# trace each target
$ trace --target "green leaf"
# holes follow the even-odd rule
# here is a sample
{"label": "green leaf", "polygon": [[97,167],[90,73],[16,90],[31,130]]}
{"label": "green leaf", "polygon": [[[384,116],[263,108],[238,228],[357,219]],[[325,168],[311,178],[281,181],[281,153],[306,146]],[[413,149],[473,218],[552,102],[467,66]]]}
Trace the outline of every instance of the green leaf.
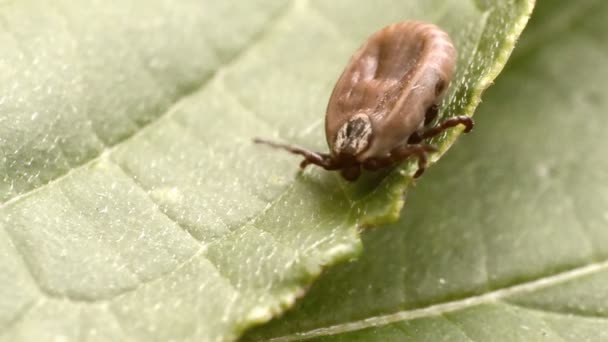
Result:
{"label": "green leaf", "polygon": [[[444,115],[472,114],[482,92],[502,68],[531,8],[530,1],[390,1],[259,0],[239,1],[53,1],[27,0],[0,2],[0,222],[0,338],[7,341],[70,340],[234,340],[249,326],[265,322],[293,304],[325,267],[355,256],[361,248],[357,227],[396,220],[402,204],[402,194],[411,177],[413,165],[367,176],[356,184],[347,184],[333,173],[311,170],[298,175],[296,157],[252,145],[253,136],[272,137],[323,150],[323,111],[333,84],[353,51],[372,32],[392,22],[417,18],[438,23],[451,33],[460,54],[457,77],[444,104]],[[458,129],[434,141],[445,151],[458,135]]]}
{"label": "green leaf", "polygon": [[408,202],[400,222],[389,227],[366,232],[363,236],[364,253],[358,261],[339,266],[320,278],[294,311],[249,335],[249,340],[261,340],[273,337],[283,341],[312,337],[319,341],[607,341],[608,337],[608,163],[606,152],[605,115],[608,109],[607,77],[608,3],[602,0],[573,2],[541,1],[509,65],[486,96],[477,116],[477,130],[459,142],[408,196]]}

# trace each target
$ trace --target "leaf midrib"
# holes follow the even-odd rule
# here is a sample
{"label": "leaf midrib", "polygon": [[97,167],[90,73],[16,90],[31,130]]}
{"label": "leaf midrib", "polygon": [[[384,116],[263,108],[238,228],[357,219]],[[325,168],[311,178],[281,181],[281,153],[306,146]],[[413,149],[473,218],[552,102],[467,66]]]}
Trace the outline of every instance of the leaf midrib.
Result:
{"label": "leaf midrib", "polygon": [[[519,283],[474,296],[414,309],[400,311],[389,314],[369,317],[364,319],[335,325],[273,338],[268,341],[275,342],[285,342],[310,339],[316,337],[329,336],[383,326],[394,323],[416,319],[432,317],[466,309],[479,305],[496,302],[517,295],[535,292],[608,270],[608,259],[604,261],[582,265],[568,270],[538,278],[525,282]],[[533,309],[543,311],[537,307]]]}

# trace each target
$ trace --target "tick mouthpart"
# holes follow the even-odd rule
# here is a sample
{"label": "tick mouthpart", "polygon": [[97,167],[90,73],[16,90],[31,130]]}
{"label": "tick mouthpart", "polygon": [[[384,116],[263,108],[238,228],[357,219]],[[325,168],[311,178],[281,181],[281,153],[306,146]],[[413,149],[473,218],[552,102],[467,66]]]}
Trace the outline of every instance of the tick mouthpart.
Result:
{"label": "tick mouthpart", "polygon": [[334,156],[334,158],[335,162],[346,167],[351,166],[359,165],[360,163],[354,155],[347,153],[340,153]]}
{"label": "tick mouthpart", "polygon": [[348,181],[352,181],[351,182],[355,181],[360,177],[361,173],[361,165],[358,165],[358,164],[353,166],[341,169],[340,172],[341,176]]}
{"label": "tick mouthpart", "polygon": [[334,143],[333,149],[336,155],[344,155],[357,156],[366,150],[370,144],[372,133],[372,128],[370,118],[365,114],[361,113],[355,115],[338,130]]}

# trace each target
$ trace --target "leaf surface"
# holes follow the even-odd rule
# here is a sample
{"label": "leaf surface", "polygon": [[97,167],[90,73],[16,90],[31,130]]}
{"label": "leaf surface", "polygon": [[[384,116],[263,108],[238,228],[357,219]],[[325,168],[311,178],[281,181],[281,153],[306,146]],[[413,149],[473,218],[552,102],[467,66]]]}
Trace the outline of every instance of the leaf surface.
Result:
{"label": "leaf surface", "polygon": [[540,2],[508,66],[485,97],[477,115],[477,130],[459,142],[409,195],[402,219],[390,227],[365,232],[363,236],[364,253],[358,261],[339,266],[321,278],[294,311],[249,335],[250,340],[285,341],[308,338],[315,341],[602,341],[608,340],[608,184],[606,150],[608,141],[603,124],[608,105],[606,49],[608,5],[603,1],[549,2]]}
{"label": "leaf surface", "polygon": [[[357,227],[396,220],[402,204],[402,194],[414,169],[409,164],[390,172],[371,174],[353,186],[339,179],[335,174],[313,170],[298,175],[296,157],[252,145],[253,136],[272,137],[323,150],[323,111],[333,84],[351,54],[371,32],[398,20],[421,19],[438,23],[451,33],[460,52],[457,78],[444,104],[444,114],[472,114],[483,91],[503,66],[531,6],[528,1],[491,2],[453,1],[308,1],[125,1],[0,1],[0,203],[0,339],[11,341],[51,340],[60,337],[65,340],[234,340],[249,326],[264,322],[293,304],[324,267],[355,256],[361,248]],[[458,134],[457,129],[436,140],[444,152]],[[491,19],[500,14],[502,21]]]}

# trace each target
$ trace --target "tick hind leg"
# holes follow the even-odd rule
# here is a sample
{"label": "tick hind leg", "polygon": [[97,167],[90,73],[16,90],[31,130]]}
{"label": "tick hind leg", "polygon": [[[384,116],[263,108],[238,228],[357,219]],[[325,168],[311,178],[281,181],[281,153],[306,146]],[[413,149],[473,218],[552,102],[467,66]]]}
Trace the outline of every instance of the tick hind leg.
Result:
{"label": "tick hind leg", "polygon": [[425,130],[421,133],[418,134],[422,140],[436,136],[448,129],[456,126],[460,124],[465,125],[464,133],[468,133],[472,130],[474,126],[474,122],[472,118],[468,116],[454,116],[447,119],[438,124],[438,125]]}
{"label": "tick hind leg", "polygon": [[391,158],[395,163],[400,162],[405,160],[411,156],[417,157],[418,161],[418,169],[414,175],[414,179],[420,177],[424,172],[426,168],[428,160],[428,154],[437,151],[437,149],[435,146],[428,144],[415,144],[411,145],[407,145],[400,147],[396,149],[391,152]]}
{"label": "tick hind leg", "polygon": [[414,176],[416,178],[422,175],[426,167],[428,159],[428,154],[438,150],[433,145],[425,144],[409,144],[397,148],[392,151],[390,155],[384,158],[376,158],[368,160],[364,163],[364,167],[368,170],[374,171],[404,161],[414,155],[418,160],[418,169]]}
{"label": "tick hind leg", "polygon": [[438,115],[439,110],[439,106],[436,104],[434,104],[429,107],[425,114],[425,118],[424,125],[426,126],[433,122],[437,117]]}
{"label": "tick hind leg", "polygon": [[329,154],[316,152],[305,149],[297,146],[286,144],[276,142],[258,138],[254,138],[254,143],[259,144],[263,144],[275,148],[285,150],[293,154],[299,155],[305,158],[300,164],[300,168],[303,169],[312,164],[319,166],[327,170],[336,170],[340,168],[333,160]]}
{"label": "tick hind leg", "polygon": [[472,118],[467,116],[455,116],[447,119],[435,126],[430,128],[420,130],[412,134],[408,140],[408,144],[415,144],[419,143],[425,139],[431,138],[436,136],[448,129],[456,126],[460,124],[465,126],[464,134],[470,132],[474,126],[474,122]]}

